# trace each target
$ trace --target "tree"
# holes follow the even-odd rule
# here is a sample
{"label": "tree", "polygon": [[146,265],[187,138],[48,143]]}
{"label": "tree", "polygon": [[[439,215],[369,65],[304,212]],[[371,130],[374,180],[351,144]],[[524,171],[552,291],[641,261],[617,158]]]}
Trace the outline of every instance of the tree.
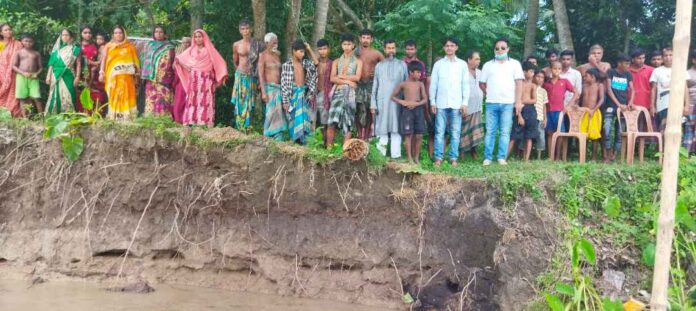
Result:
{"label": "tree", "polygon": [[560,45],[563,50],[567,49],[574,50],[573,40],[572,38],[565,0],[553,0],[553,7],[555,18],[558,37]]}
{"label": "tree", "polygon": [[528,8],[526,29],[524,43],[524,56],[532,55],[535,49],[536,37],[537,26],[539,11],[539,0],[529,0]]}
{"label": "tree", "polygon": [[291,51],[292,42],[296,40],[300,17],[302,2],[302,0],[290,0],[290,13],[287,18],[286,25],[286,33],[285,38],[287,55],[290,55]]}
{"label": "tree", "polygon": [[316,5],[314,15],[314,27],[312,37],[312,45],[316,44],[319,39],[323,38],[326,32],[327,24],[327,18],[329,7],[330,0],[316,0]]}
{"label": "tree", "polygon": [[262,39],[266,32],[266,0],[252,0],[252,6],[254,21],[254,34],[257,39],[262,40]]}
{"label": "tree", "polygon": [[203,20],[205,4],[205,0],[190,0],[191,12],[191,32],[197,29],[201,29],[203,25]]}

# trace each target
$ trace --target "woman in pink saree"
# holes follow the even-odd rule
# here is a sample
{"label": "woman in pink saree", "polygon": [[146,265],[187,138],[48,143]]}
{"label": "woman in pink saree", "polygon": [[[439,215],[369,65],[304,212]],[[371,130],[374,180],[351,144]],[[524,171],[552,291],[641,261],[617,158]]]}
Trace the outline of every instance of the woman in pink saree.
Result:
{"label": "woman in pink saree", "polygon": [[13,36],[12,27],[8,24],[0,24],[0,106],[10,111],[13,117],[20,117],[24,115],[21,106],[15,96],[15,90],[16,74],[12,68],[12,62],[14,55],[20,51],[23,47],[20,41],[16,40]]}
{"label": "woman in pink saree", "polygon": [[186,93],[186,102],[183,117],[183,125],[194,126],[198,125],[212,127],[214,124],[215,89],[225,83],[228,76],[228,71],[225,61],[213,45],[205,31],[199,29],[193,32],[193,45],[184,51],[176,57],[175,68],[180,81]]}

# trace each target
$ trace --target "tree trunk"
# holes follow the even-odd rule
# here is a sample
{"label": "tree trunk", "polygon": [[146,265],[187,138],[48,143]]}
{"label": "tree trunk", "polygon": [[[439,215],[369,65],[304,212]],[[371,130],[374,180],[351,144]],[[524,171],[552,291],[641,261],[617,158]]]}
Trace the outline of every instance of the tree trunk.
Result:
{"label": "tree trunk", "polygon": [[285,45],[287,54],[289,57],[291,54],[291,47],[292,43],[296,40],[301,10],[302,0],[290,0],[291,7],[287,18],[286,25]]}
{"label": "tree trunk", "polygon": [[670,88],[670,96],[666,129],[664,135],[665,139],[660,200],[660,209],[658,221],[656,250],[651,299],[651,310],[665,311],[668,307],[668,301],[667,292],[669,284],[672,245],[673,245],[675,209],[676,204],[679,157],[679,152],[681,140],[681,119],[686,92],[686,71],[690,38],[692,6],[694,0],[677,0],[676,7],[675,31],[673,41],[673,53],[672,76]]}
{"label": "tree trunk", "polygon": [[571,32],[565,2],[565,0],[552,0],[555,19],[556,23],[557,33],[560,45],[562,50],[568,49],[572,50],[574,49],[573,44]]}
{"label": "tree trunk", "polygon": [[318,40],[323,38],[325,36],[327,24],[327,18],[329,7],[330,0],[316,0],[316,4],[314,16],[314,27],[312,36],[312,40],[311,44],[314,46]]}
{"label": "tree trunk", "polygon": [[631,36],[632,33],[630,25],[630,22],[627,18],[624,22],[624,36],[623,53],[628,54],[629,52]]}
{"label": "tree trunk", "polygon": [[201,29],[203,25],[204,8],[205,4],[205,0],[190,0],[191,30],[192,32],[198,29]]}
{"label": "tree trunk", "polygon": [[361,30],[365,28],[364,24],[353,10],[342,0],[334,0],[336,4],[340,9],[340,10],[344,12],[353,23]]}
{"label": "tree trunk", "polygon": [[525,37],[524,44],[524,57],[531,55],[535,52],[535,45],[537,26],[539,10],[539,0],[529,0],[527,20]]}
{"label": "tree trunk", "polygon": [[252,6],[254,21],[254,35],[257,39],[262,40],[266,33],[266,0],[252,0]]}
{"label": "tree trunk", "polygon": [[[78,27],[82,27],[83,24],[84,26],[84,4],[82,0],[78,0],[77,2],[78,10]],[[82,39],[80,34],[79,38]]]}

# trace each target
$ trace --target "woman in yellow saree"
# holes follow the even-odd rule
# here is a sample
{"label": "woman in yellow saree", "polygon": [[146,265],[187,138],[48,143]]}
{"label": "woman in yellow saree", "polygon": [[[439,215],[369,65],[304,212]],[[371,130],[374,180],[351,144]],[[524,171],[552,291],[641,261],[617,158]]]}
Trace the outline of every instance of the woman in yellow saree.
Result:
{"label": "woman in yellow saree", "polygon": [[140,74],[139,61],[135,45],[129,42],[125,29],[121,26],[114,26],[112,40],[105,47],[105,56],[102,61],[100,73],[100,81],[104,82],[106,91],[109,99],[108,114],[109,119],[125,120],[137,117],[137,106],[136,77]]}

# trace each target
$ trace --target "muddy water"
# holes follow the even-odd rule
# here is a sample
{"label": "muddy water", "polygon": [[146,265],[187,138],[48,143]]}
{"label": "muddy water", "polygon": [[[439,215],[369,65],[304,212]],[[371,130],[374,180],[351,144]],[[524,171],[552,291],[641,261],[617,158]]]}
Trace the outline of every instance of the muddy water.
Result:
{"label": "muddy water", "polygon": [[141,310],[156,311],[221,310],[240,311],[328,311],[376,311],[385,309],[321,300],[314,300],[245,293],[232,292],[212,289],[160,284],[153,286],[157,291],[147,294],[139,294],[111,292],[104,290],[102,285],[90,283],[55,281],[35,285],[28,288],[28,282],[0,280],[0,310],[25,311],[55,310],[76,311],[137,311]]}

